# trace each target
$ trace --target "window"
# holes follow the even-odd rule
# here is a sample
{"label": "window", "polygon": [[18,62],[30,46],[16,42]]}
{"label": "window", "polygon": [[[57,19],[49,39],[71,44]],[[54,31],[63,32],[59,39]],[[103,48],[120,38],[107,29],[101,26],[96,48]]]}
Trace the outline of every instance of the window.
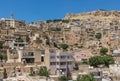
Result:
{"label": "window", "polygon": [[12,50],[11,55],[16,55],[16,53],[17,52],[13,51]]}
{"label": "window", "polygon": [[61,56],[61,59],[65,59],[67,57],[65,56]]}
{"label": "window", "polygon": [[69,59],[69,56],[66,57]]}
{"label": "window", "polygon": [[66,62],[61,62],[60,65],[66,65]]}
{"label": "window", "polygon": [[54,56],[50,56],[50,59],[54,59],[56,57]]}
{"label": "window", "polygon": [[59,56],[56,57],[59,59]]}
{"label": "window", "polygon": [[51,53],[55,53],[55,50],[51,49],[48,51]]}
{"label": "window", "polygon": [[32,52],[28,52],[28,56],[34,56],[34,53]]}
{"label": "window", "polygon": [[57,65],[59,65],[59,62],[57,62]]}
{"label": "window", "polygon": [[71,62],[67,62],[68,65],[71,65],[73,63]]}
{"label": "window", "polygon": [[41,54],[45,54],[45,51],[43,50],[41,50]]}
{"label": "window", "polygon": [[17,44],[14,44],[14,46],[17,46]]}
{"label": "window", "polygon": [[54,62],[50,62],[50,65],[56,65],[56,63]]}
{"label": "window", "polygon": [[44,56],[41,56],[41,62],[44,62]]}

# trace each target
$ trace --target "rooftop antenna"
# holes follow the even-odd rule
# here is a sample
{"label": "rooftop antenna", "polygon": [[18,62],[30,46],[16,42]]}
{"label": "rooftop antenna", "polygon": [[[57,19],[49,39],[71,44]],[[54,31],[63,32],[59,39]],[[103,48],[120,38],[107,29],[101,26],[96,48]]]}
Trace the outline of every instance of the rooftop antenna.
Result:
{"label": "rooftop antenna", "polygon": [[10,15],[10,19],[14,19],[14,14],[12,12]]}

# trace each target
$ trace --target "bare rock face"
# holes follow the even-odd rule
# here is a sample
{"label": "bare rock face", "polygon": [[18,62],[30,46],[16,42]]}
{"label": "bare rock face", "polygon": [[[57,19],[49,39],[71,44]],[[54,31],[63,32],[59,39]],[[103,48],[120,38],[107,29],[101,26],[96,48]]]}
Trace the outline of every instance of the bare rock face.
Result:
{"label": "bare rock face", "polygon": [[102,10],[99,10],[95,11],[89,12],[77,14],[67,14],[65,17],[65,19],[70,19],[68,18],[73,19],[78,17],[79,20],[79,17],[87,16],[85,17],[89,16],[90,17],[120,17],[120,12],[118,11],[112,11]]}
{"label": "bare rock face", "polygon": [[[86,13],[85,15],[93,15],[93,16],[103,16],[103,17],[107,17],[108,16],[120,17],[120,12],[117,11],[103,11],[103,10],[98,10],[98,11],[88,12],[88,13]],[[84,14],[83,15],[84,15]]]}

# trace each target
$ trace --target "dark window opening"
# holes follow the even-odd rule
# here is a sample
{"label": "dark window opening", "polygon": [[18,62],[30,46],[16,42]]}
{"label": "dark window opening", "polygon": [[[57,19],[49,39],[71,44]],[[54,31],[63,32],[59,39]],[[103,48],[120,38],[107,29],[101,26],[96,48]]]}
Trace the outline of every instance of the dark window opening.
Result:
{"label": "dark window opening", "polygon": [[25,58],[25,62],[29,64],[34,63],[34,60],[36,59],[32,58]]}
{"label": "dark window opening", "polygon": [[44,58],[45,57],[41,56],[41,62],[44,62]]}

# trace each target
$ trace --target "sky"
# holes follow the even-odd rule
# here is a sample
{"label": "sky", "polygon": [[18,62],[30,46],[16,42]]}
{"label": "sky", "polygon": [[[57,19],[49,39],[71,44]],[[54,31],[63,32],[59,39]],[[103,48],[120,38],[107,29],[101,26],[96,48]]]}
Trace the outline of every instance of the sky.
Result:
{"label": "sky", "polygon": [[9,18],[11,13],[15,14],[14,15],[14,18],[17,20],[25,20],[27,22],[33,22],[41,20],[45,20],[56,19],[64,18],[67,13],[79,13],[92,11],[101,9],[110,10],[120,10],[120,0],[0,0],[0,18]]}

